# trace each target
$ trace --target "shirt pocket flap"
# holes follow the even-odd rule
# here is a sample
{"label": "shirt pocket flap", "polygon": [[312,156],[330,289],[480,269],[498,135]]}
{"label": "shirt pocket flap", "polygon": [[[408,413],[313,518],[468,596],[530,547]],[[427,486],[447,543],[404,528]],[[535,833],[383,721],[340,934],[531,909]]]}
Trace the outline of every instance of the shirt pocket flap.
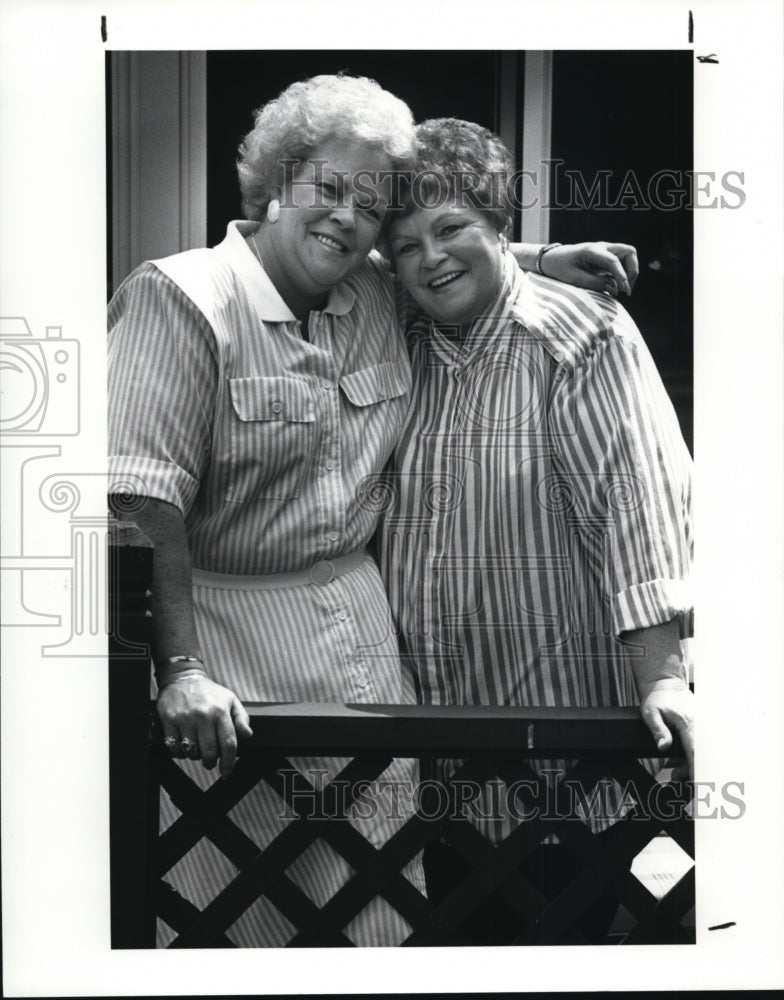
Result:
{"label": "shirt pocket flap", "polygon": [[411,383],[410,374],[404,366],[394,362],[385,362],[342,376],[339,381],[340,387],[350,402],[357,406],[365,406],[404,395],[409,391]]}
{"label": "shirt pocket flap", "polygon": [[282,421],[311,423],[315,420],[314,392],[312,387],[304,381],[287,377],[274,376],[270,377],[258,377],[229,379],[232,404],[237,417],[242,421]]}

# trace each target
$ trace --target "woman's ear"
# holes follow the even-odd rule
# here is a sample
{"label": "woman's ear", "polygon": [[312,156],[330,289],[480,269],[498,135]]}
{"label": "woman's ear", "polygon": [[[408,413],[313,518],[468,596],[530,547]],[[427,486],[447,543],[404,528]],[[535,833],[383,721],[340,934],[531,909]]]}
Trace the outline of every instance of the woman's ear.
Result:
{"label": "woman's ear", "polygon": [[269,187],[269,196],[270,200],[268,204],[275,202],[280,206],[282,204],[286,204],[288,199],[290,196],[290,192],[288,195],[282,183],[275,183]]}

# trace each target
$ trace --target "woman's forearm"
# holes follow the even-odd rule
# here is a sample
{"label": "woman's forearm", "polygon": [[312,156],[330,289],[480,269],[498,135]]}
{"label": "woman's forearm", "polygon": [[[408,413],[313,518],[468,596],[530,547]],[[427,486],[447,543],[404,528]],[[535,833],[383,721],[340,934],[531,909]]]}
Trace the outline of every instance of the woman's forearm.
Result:
{"label": "woman's forearm", "polygon": [[117,513],[118,517],[134,521],[154,545],[152,593],[153,633],[153,652],[158,688],[157,709],[166,743],[174,756],[201,759],[207,770],[219,763],[221,776],[227,777],[236,763],[238,740],[252,735],[247,712],[234,693],[211,680],[203,664],[186,661],[166,664],[168,657],[201,657],[192,603],[191,560],[183,516],[177,507],[159,500],[147,498],[139,509],[130,514]]}
{"label": "woman's forearm", "polygon": [[509,249],[520,268],[525,271],[534,271],[536,267],[536,262],[539,251],[541,248],[541,244],[520,243],[509,243]]}
{"label": "woman's forearm", "polygon": [[570,284],[595,291],[616,294],[621,291],[629,295],[640,271],[635,247],[626,244],[599,242],[588,242],[574,245],[562,245],[558,243],[540,244],[510,243],[509,248],[522,271],[538,271],[545,276]]}
{"label": "woman's forearm", "polygon": [[687,687],[688,683],[680,646],[680,630],[678,618],[675,618],[665,623],[647,628],[622,633],[621,638],[624,642],[641,647],[637,655],[630,658],[636,686],[641,698],[663,681],[663,686]]}
{"label": "woman's forearm", "polygon": [[[167,668],[164,661],[173,656],[201,656],[192,605],[191,559],[182,512],[172,504],[152,498],[144,498],[144,503],[130,514],[118,513],[118,517],[134,521],[154,546],[151,608],[153,619],[153,660],[159,668],[157,672],[159,685],[163,683],[172,672],[181,672],[186,663]],[[199,664],[190,664],[191,668],[199,669]]]}

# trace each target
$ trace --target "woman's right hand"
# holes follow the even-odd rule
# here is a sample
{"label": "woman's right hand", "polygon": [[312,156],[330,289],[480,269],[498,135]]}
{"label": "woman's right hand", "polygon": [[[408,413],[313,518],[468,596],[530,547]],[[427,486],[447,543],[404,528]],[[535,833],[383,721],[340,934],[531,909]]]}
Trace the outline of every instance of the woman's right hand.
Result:
{"label": "woman's right hand", "polygon": [[156,708],[163,728],[164,737],[176,740],[177,745],[186,737],[193,745],[187,754],[173,752],[177,756],[186,756],[192,759],[201,759],[205,768],[213,769],[218,761],[221,777],[227,777],[234,767],[237,757],[238,741],[250,737],[252,733],[247,712],[233,692],[202,675],[198,674],[172,680],[159,691]]}

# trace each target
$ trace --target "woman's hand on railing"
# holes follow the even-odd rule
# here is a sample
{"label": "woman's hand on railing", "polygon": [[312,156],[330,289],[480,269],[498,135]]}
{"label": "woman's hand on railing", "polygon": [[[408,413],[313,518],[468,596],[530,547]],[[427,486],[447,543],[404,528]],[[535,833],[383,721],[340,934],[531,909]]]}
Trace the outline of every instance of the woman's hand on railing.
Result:
{"label": "woman's hand on railing", "polygon": [[650,730],[659,750],[666,753],[672,745],[672,726],[677,731],[684,751],[684,762],[674,769],[673,780],[693,780],[694,772],[694,738],[693,731],[694,709],[693,704],[694,696],[688,687],[675,679],[665,679],[654,682],[643,694],[640,705],[641,716]]}
{"label": "woman's hand on railing", "polygon": [[174,756],[201,759],[205,768],[212,769],[218,762],[221,777],[227,777],[234,768],[237,758],[238,742],[252,735],[248,714],[242,704],[233,692],[200,674],[175,679],[165,685],[159,692],[156,706],[163,730],[164,744]]}
{"label": "woman's hand on railing", "polygon": [[679,616],[669,620],[656,625],[621,633],[621,639],[637,648],[631,662],[639,699],[641,716],[652,734],[659,751],[666,754],[673,744],[671,726],[678,732],[683,749],[685,761],[674,770],[673,779],[694,779],[694,745],[693,730],[694,708],[693,695],[688,686],[688,673],[681,649]]}

